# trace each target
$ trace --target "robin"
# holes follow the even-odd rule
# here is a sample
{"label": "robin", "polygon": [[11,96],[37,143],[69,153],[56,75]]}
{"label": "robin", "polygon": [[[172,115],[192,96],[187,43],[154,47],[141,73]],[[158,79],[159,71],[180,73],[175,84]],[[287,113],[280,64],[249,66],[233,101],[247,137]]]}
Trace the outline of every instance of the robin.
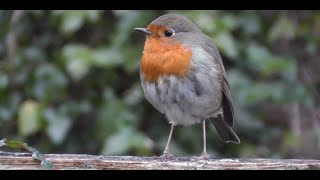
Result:
{"label": "robin", "polygon": [[223,63],[218,50],[213,41],[188,19],[182,15],[172,14],[167,14],[161,16],[154,20],[145,28],[135,28],[135,30],[144,33],[146,37],[143,53],[141,61],[140,74],[141,82],[145,98],[160,112],[166,116],[171,126],[167,143],[164,151],[161,157],[171,159],[175,157],[169,153],[169,146],[173,131],[176,125],[182,125],[189,126],[198,123],[202,123],[203,139],[203,152],[199,158],[204,159],[210,158],[206,150],[206,131],[205,126],[206,120],[211,121],[216,129],[221,139],[225,142],[231,142],[239,144],[240,140],[236,134],[232,129],[234,122],[234,113],[232,99]]}

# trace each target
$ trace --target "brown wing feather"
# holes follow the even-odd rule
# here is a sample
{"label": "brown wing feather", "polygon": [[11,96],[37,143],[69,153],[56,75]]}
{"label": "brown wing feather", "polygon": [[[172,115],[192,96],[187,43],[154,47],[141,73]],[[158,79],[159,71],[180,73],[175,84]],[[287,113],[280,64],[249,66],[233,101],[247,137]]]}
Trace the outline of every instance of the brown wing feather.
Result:
{"label": "brown wing feather", "polygon": [[221,81],[223,93],[222,104],[223,112],[223,116],[225,121],[228,126],[233,127],[234,121],[234,113],[232,99],[228,82],[226,78],[226,74],[222,59],[216,46],[207,35],[203,34],[203,40],[204,44],[202,46],[206,51],[212,55],[213,59],[213,63],[218,64],[217,69],[218,67],[221,71],[221,77],[222,75]]}
{"label": "brown wing feather", "polygon": [[223,112],[223,116],[226,123],[231,127],[233,127],[234,123],[234,113],[233,104],[228,82],[225,76],[223,76],[222,88],[223,92],[222,104]]}

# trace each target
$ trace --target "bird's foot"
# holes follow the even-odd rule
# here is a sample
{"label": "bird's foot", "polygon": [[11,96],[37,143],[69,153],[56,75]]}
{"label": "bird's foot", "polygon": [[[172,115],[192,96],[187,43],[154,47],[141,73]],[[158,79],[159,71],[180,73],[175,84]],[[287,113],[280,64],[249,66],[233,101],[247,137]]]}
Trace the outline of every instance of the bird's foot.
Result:
{"label": "bird's foot", "polygon": [[174,160],[175,158],[173,155],[168,152],[164,152],[161,156],[157,157],[157,159],[163,161]]}
{"label": "bird's foot", "polygon": [[198,160],[209,160],[210,159],[210,155],[206,153],[202,153],[202,155],[198,157]]}
{"label": "bird's foot", "polygon": [[194,156],[193,159],[196,160],[209,160],[210,159],[210,155],[208,154],[206,153],[208,152],[203,152],[200,156],[196,157],[198,156]]}

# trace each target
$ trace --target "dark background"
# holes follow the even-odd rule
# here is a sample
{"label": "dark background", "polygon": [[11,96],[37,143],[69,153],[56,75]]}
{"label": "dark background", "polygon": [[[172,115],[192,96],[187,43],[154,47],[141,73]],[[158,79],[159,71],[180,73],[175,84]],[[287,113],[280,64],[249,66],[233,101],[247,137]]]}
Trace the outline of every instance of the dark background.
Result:
{"label": "dark background", "polygon": [[[235,106],[235,129],[241,140],[241,145],[223,143],[218,137],[212,125],[208,125],[207,131],[208,151],[211,157],[314,158],[320,158],[320,75],[319,45],[320,39],[320,11],[192,11],[0,11],[0,139],[21,140],[45,153],[78,153],[116,155],[141,155],[145,156],[160,155],[164,148],[170,127],[163,115],[157,112],[144,98],[140,83],[139,68],[145,37],[133,31],[134,27],[145,27],[155,18],[165,13],[172,12],[185,15],[198,25],[202,30],[212,38],[217,45],[223,58],[231,88]],[[191,127],[179,127],[175,130],[171,144],[171,152],[177,156],[196,156],[202,154],[201,125],[196,125]]]}

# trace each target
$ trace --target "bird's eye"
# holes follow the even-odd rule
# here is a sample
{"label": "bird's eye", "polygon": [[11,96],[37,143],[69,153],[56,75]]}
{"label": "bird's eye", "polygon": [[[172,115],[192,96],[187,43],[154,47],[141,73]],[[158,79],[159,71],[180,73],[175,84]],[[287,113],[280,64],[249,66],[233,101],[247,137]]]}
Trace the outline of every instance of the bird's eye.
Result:
{"label": "bird's eye", "polygon": [[166,37],[170,37],[175,33],[171,30],[166,30],[164,34]]}

